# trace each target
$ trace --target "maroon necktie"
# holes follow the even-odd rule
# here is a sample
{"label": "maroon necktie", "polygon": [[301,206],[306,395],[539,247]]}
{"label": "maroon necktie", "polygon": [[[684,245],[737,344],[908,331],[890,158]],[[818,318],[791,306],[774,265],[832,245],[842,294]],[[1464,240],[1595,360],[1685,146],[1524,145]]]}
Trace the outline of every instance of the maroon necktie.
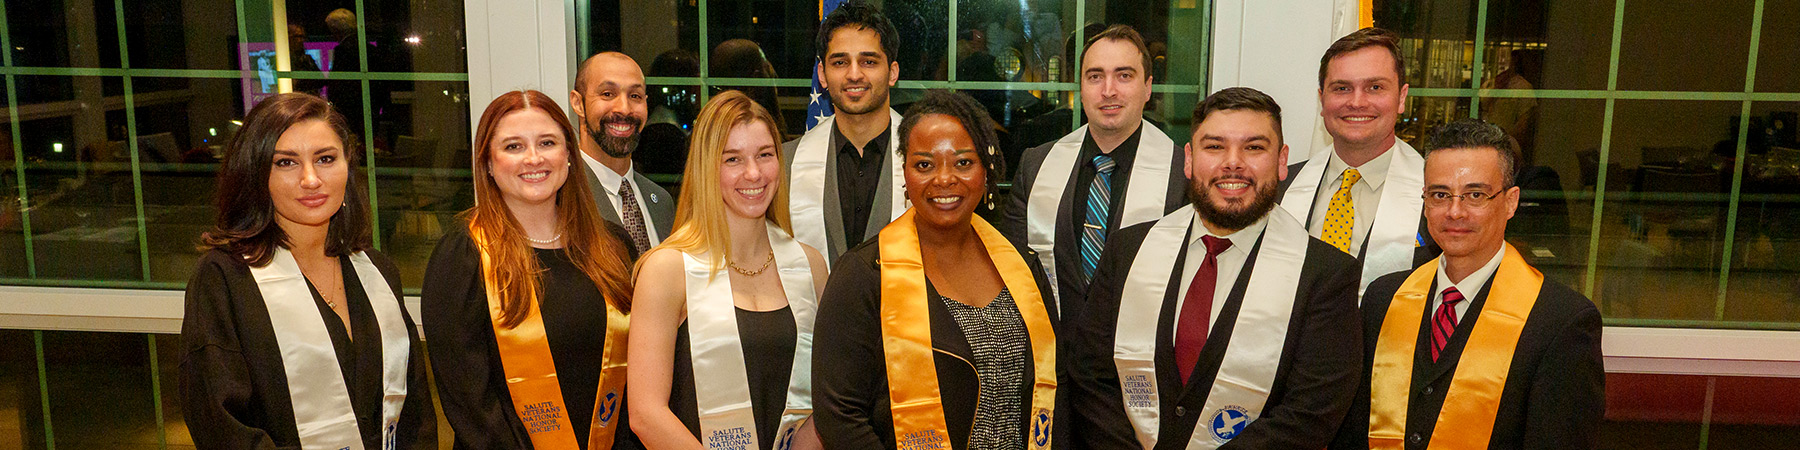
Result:
{"label": "maroon necktie", "polygon": [[1466,298],[1453,286],[1444,290],[1441,304],[1435,313],[1432,320],[1432,341],[1431,354],[1433,363],[1437,362],[1440,353],[1447,344],[1455,331],[1458,321],[1455,306]]}
{"label": "maroon necktie", "polygon": [[1231,246],[1231,240],[1210,236],[1203,236],[1202,239],[1207,249],[1206,258],[1194,276],[1182,304],[1177,324],[1175,339],[1176,364],[1183,384],[1187,382],[1203,348],[1209,332],[1210,318],[1218,269],[1217,256]]}

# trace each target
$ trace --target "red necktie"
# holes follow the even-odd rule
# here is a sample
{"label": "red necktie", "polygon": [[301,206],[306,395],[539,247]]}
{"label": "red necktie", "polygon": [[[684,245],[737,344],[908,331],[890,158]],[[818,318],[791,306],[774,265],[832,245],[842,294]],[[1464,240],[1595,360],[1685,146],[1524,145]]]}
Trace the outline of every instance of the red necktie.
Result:
{"label": "red necktie", "polygon": [[1217,256],[1231,246],[1231,240],[1210,236],[1203,236],[1202,240],[1207,248],[1206,258],[1196,273],[1183,300],[1177,323],[1175,342],[1176,364],[1183,384],[1187,382],[1203,348],[1209,332],[1210,318],[1217,278]]}
{"label": "red necktie", "polygon": [[1441,304],[1435,313],[1432,320],[1432,341],[1431,354],[1433,363],[1437,362],[1440,353],[1453,335],[1457,326],[1458,320],[1455,310],[1456,305],[1466,298],[1453,286],[1444,290]]}

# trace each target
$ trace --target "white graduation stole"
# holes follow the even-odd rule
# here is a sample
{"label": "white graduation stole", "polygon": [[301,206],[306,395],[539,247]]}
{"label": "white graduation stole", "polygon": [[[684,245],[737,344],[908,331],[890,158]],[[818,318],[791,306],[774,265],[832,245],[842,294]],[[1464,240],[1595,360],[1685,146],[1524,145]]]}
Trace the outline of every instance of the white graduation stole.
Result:
{"label": "white graduation stole", "polygon": [[[831,263],[836,257],[828,241],[829,234],[826,228],[824,208],[837,205],[824,205],[825,191],[837,187],[825,184],[827,163],[831,153],[831,138],[835,121],[835,115],[819,122],[798,140],[790,169],[789,210],[795,239],[816,249]],[[885,155],[890,176],[890,221],[896,219],[908,209],[901,166],[903,159],[893,155]],[[898,126],[904,117],[890,108],[889,141],[886,151],[893,152],[899,148]],[[846,236],[846,247],[860,243],[864,236]]]}
{"label": "white graduation stole", "polygon": [[[357,421],[339,363],[326,326],[299,266],[289,250],[277,246],[270,264],[260,268],[250,268],[268,311],[281,354],[300,442],[305,450],[365,450]],[[382,445],[385,450],[394,450],[398,417],[407,393],[406,378],[411,348],[399,303],[385,279],[365,253],[359,252],[349,257],[375,316],[382,346]]]}
{"label": "white graduation stole", "polygon": [[[1394,155],[1390,160],[1378,210],[1363,250],[1362,273],[1358,288],[1358,299],[1373,280],[1389,273],[1412,270],[1414,250],[1419,241],[1418,226],[1423,210],[1423,182],[1424,158],[1406,142],[1396,139],[1394,146],[1387,150]],[[1281,201],[1282,208],[1296,218],[1307,220],[1314,204],[1320,185],[1328,174],[1324,174],[1333,150],[1332,146],[1325,146],[1313,153],[1294,179]]]}
{"label": "white graduation stole", "polygon": [[794,433],[812,414],[810,366],[817,298],[810,264],[804,251],[797,241],[777,226],[768,224],[768,234],[782,286],[795,319],[797,340],[784,411],[775,436],[756,436],[744,355],[738,330],[729,273],[723,266],[715,268],[707,255],[684,254],[687,293],[687,319],[700,425],[701,440],[708,449],[755,450],[764,439],[775,439],[774,450],[785,450],[791,445]]}
{"label": "white graduation stole", "polygon": [[[1274,211],[1266,215],[1267,223],[1245,292],[1225,353],[1195,429],[1185,449],[1215,449],[1236,436],[1260,415],[1270,391],[1282,355],[1309,236],[1304,226],[1284,212]],[[1185,207],[1159,220],[1143,241],[1122,288],[1120,310],[1117,318],[1114,357],[1127,414],[1142,448],[1155,448],[1160,429],[1160,398],[1156,368],[1156,326],[1145,326],[1158,322],[1175,264],[1196,214],[1192,207]]]}
{"label": "white graduation stole", "polygon": [[[1077,165],[1086,163],[1077,160],[1089,126],[1084,125],[1053,144],[1037,174],[1027,205],[1028,244],[1037,254],[1052,289],[1053,304],[1060,308],[1060,302],[1054,251],[1057,213],[1066,189]],[[1173,140],[1146,120],[1140,126],[1142,131],[1132,169],[1132,180],[1128,180],[1119,228],[1157,220],[1165,211],[1167,180],[1173,164]],[[1081,211],[1071,211],[1071,215],[1081,214]],[[1071,205],[1079,209],[1085,205]],[[1088,189],[1086,185],[1075,189]]]}

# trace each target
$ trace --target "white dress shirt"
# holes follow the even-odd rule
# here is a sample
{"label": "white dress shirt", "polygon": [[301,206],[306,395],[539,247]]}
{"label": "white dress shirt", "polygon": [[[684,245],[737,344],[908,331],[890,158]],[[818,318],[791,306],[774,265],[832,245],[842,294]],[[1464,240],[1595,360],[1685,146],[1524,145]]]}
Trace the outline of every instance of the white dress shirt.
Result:
{"label": "white dress shirt", "polygon": [[645,198],[646,194],[636,181],[635,174],[635,163],[629,166],[624,174],[618,173],[585,153],[581,153],[581,157],[588,167],[594,173],[607,194],[607,199],[615,212],[619,214],[622,227],[624,214],[620,192],[621,182],[627,182],[631,183],[638,209],[643,217],[645,230],[651,246],[658,245],[663,238],[659,235],[655,226],[654,219],[648,210]]}
{"label": "white dress shirt", "polygon": [[1439,258],[1436,283],[1437,291],[1433,293],[1430,314],[1434,316],[1443,301],[1443,295],[1446,289],[1453,286],[1464,296],[1465,300],[1456,304],[1453,308],[1460,324],[1471,304],[1482,289],[1495,273],[1503,258],[1504,253],[1504,246],[1486,264],[1459,281],[1451,281],[1447,275],[1447,259]]}
{"label": "white dress shirt", "polygon": [[[1395,145],[1375,158],[1356,168],[1361,177],[1350,189],[1355,213],[1349,253],[1358,256],[1376,217],[1387,172],[1395,152],[1399,150],[1397,139]],[[1332,150],[1324,175],[1330,179],[1320,184],[1308,223],[1308,231],[1313,237],[1321,236],[1332,198],[1342,185],[1344,170],[1352,168]]]}
{"label": "white dress shirt", "polygon": [[[1198,218],[1192,222],[1187,251],[1182,268],[1181,283],[1177,292],[1175,318],[1179,318],[1191,285],[1206,257],[1207,248],[1203,241],[1205,235],[1231,240],[1232,245],[1217,256],[1217,275],[1209,319],[1209,334],[1217,320],[1229,294],[1246,263],[1251,251],[1264,231],[1268,220],[1266,216],[1243,229],[1224,236],[1211,233]],[[1171,343],[1175,339],[1172,332]]]}

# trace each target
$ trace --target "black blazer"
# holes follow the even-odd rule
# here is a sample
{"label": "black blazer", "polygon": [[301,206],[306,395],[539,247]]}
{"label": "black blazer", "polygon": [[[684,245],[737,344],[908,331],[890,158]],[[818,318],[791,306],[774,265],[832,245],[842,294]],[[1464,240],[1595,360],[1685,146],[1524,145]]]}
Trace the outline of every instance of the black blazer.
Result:
{"label": "black blazer", "polygon": [[[1073,204],[1078,188],[1074,186],[1076,178],[1072,175],[1066,180],[1059,180],[1066,185],[1055,217],[1054,254],[1058,276],[1057,287],[1061,301],[1058,312],[1069,321],[1081,316],[1087,302],[1084,298],[1089,284],[1076,275],[1080,272],[1079,257],[1080,234],[1070,215],[1078,212]],[[1048,154],[1057,142],[1053,141],[1028,150],[1023,154],[1000,221],[995,226],[1013,242],[1029,244],[1027,207],[1036,178]],[[1187,163],[1182,148],[1172,148],[1174,155],[1166,182],[1164,215],[1189,204],[1186,193],[1188,179],[1180,169]],[[1108,220],[1107,229],[1118,232],[1123,208],[1117,208]],[[1077,161],[1076,170],[1085,162]]]}
{"label": "black blazer", "polygon": [[[1428,225],[1422,214],[1418,219],[1418,228],[1416,236],[1420,243],[1415,249],[1412,266],[1420,266],[1440,255],[1442,251],[1429,232]],[[1302,161],[1288,166],[1289,177],[1281,181],[1278,186],[1278,191],[1285,194],[1307,161]],[[1365,259],[1368,247],[1368,239],[1373,233],[1364,236],[1363,241],[1359,248],[1359,252],[1355,256],[1359,262]],[[1302,217],[1295,217],[1304,225],[1309,225],[1312,215],[1323,213],[1322,211],[1313,211],[1309,206],[1307,215]],[[1315,199],[1309,199],[1309,205],[1316,203],[1316,196],[1321,194],[1315,191]]]}
{"label": "black blazer", "polygon": [[[849,250],[835,265],[821,299],[815,325],[816,342],[813,352],[813,381],[814,423],[826,449],[895,449],[895,443],[880,320],[879,239],[871,239]],[[932,339],[934,361],[948,432],[954,449],[967,450],[980,388],[970,346],[946,307],[935,299],[938,293],[928,282],[927,295]],[[1031,388],[1029,383],[1018,385],[1017,394],[1026,398],[1019,426],[1019,440],[1027,439]],[[1029,248],[1017,247],[1031,269],[1041,292],[1049,292],[1046,278]],[[1020,356],[1026,359],[1026,375],[1034,372],[1034,364],[1028,354]],[[1053,326],[1057,319],[1054,309],[1049,311]],[[1048,309],[1051,299],[1047,295],[1043,299]]]}
{"label": "black blazer", "polygon": [[[1599,430],[1605,407],[1600,314],[1589,299],[1559,283],[1546,279],[1519,339],[1502,394],[1489,449],[1597,449]],[[1432,363],[1429,356],[1430,310],[1423,315],[1415,353],[1406,429],[1408,449],[1423,449],[1429,442],[1455,368],[1492,286],[1491,280],[1472,301],[1440,358],[1440,363]],[[1375,279],[1366,292],[1363,305],[1365,367],[1356,399],[1331,449],[1367,449],[1371,395],[1369,370],[1382,326],[1395,293],[1409,274],[1402,272]]]}
{"label": "black blazer", "polygon": [[[1361,330],[1356,326],[1358,266],[1348,255],[1316,239],[1309,239],[1305,263],[1300,267],[1299,288],[1276,378],[1261,416],[1222,448],[1277,449],[1319,449],[1328,443],[1334,430],[1328,424],[1338,423],[1350,405],[1361,363],[1354,353]],[[1063,335],[1064,363],[1072,385],[1064,387],[1071,409],[1081,411],[1080,416],[1064,415],[1061,422],[1078,448],[1107,449],[1139,447],[1125,410],[1113,355],[1121,290],[1131,265],[1153,223],[1123,229],[1110,238],[1089,294],[1089,314],[1069,322]],[[1156,367],[1162,418],[1157,448],[1183,448],[1195,430],[1211,386],[1229,343],[1260,245],[1259,238],[1214,324],[1186,387],[1179,379],[1173,348],[1174,317],[1186,248],[1178,256],[1157,324]]]}

